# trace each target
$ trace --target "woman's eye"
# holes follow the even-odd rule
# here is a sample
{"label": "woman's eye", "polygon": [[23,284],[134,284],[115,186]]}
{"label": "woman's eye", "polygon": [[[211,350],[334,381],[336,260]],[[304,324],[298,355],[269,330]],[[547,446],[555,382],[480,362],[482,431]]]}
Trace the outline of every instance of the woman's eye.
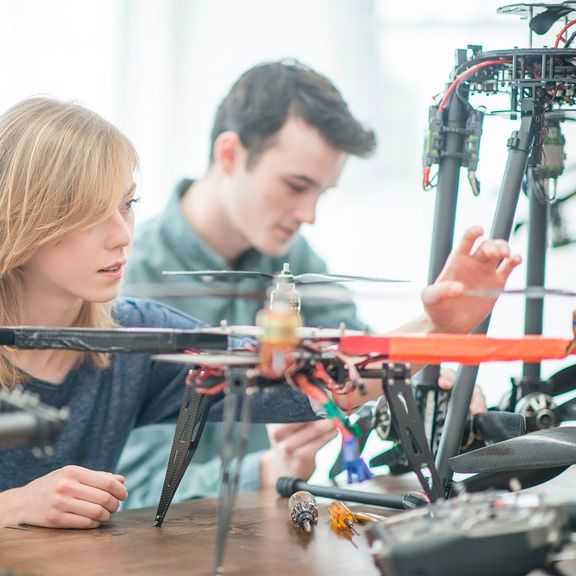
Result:
{"label": "woman's eye", "polygon": [[132,209],[134,204],[140,201],[140,198],[133,198],[129,200],[122,204],[120,210],[123,212],[130,212]]}

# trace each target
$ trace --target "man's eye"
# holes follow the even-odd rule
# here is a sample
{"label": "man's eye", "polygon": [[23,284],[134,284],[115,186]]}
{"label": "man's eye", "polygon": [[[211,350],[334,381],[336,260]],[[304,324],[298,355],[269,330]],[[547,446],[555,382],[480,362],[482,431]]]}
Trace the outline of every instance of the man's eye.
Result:
{"label": "man's eye", "polygon": [[129,200],[122,204],[120,210],[123,212],[130,212],[132,209],[134,204],[140,201],[140,200],[139,196],[138,198],[133,198]]}
{"label": "man's eye", "polygon": [[299,185],[288,183],[289,188],[294,192],[297,193],[302,193],[306,191],[307,188],[308,187]]}

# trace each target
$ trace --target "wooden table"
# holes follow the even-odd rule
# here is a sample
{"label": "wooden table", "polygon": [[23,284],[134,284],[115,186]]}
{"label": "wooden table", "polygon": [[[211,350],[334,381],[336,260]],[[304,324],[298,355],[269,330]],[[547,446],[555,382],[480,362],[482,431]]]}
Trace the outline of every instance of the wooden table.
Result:
{"label": "wooden table", "polygon": [[[60,530],[26,527],[0,529],[0,576],[121,576],[128,575],[149,576],[208,575],[213,573],[216,531],[217,498],[172,505],[161,529],[153,526],[155,509],[149,508],[118,513],[109,524],[93,530]],[[290,523],[286,499],[279,498],[273,490],[239,494],[224,560],[224,575],[323,576],[380,576],[368,552],[368,543],[364,535],[346,537],[333,531],[328,525],[326,505],[321,499],[319,524],[310,535],[295,530]],[[547,484],[557,493],[573,492],[575,473],[571,473]],[[576,561],[572,560],[559,564],[564,574],[576,576]],[[385,512],[360,505],[351,505],[352,509]],[[379,491],[376,484],[368,482],[365,489]],[[533,571],[529,576],[541,576],[545,572]]]}
{"label": "wooden table", "polygon": [[[213,570],[216,528],[217,498],[172,505],[161,529],[153,526],[154,510],[149,508],[118,513],[108,525],[92,530],[59,530],[25,527],[0,529],[0,575],[4,569],[12,576],[28,576],[195,575],[211,574]],[[325,505],[321,507],[319,524],[310,535],[295,530],[290,523],[286,499],[279,498],[274,491],[239,494],[224,560],[224,575],[312,575],[351,576],[355,574],[374,576],[379,574],[370,556],[365,536],[341,537],[329,527]]]}

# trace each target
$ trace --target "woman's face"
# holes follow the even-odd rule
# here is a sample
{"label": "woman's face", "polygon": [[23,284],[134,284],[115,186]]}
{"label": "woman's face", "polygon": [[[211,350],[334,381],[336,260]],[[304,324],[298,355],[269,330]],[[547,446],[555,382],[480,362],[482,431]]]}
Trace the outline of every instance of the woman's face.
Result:
{"label": "woman's face", "polygon": [[86,229],[70,233],[55,244],[43,247],[34,256],[23,268],[25,287],[28,297],[45,298],[47,303],[54,297],[66,299],[72,305],[80,300],[99,303],[111,301],[118,295],[134,228],[134,217],[132,205],[136,200],[134,196],[135,188],[132,171],[127,169],[122,182],[124,193],[123,201],[116,211],[105,220]]}

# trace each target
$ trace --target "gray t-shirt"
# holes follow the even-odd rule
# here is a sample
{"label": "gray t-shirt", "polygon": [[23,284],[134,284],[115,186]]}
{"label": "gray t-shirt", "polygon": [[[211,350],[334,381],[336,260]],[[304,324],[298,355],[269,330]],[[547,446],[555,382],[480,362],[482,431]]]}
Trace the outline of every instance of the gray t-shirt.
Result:
{"label": "gray t-shirt", "polygon": [[[41,401],[59,408],[68,407],[70,415],[52,456],[36,458],[28,448],[0,448],[0,491],[24,485],[37,478],[63,466],[73,464],[96,470],[113,471],[130,432],[135,427],[173,421],[178,414],[185,378],[188,368],[182,365],[154,361],[149,354],[116,353],[112,357],[111,367],[104,369],[97,369],[86,363],[70,371],[62,383],[55,384],[33,378],[24,383],[24,389],[38,395]],[[115,306],[115,319],[123,327],[196,328],[198,321],[178,311],[156,302],[133,299],[120,299]],[[283,422],[317,419],[307,399],[286,386],[280,386],[270,392],[258,394],[255,399],[253,415],[256,422],[278,421]],[[220,420],[222,416],[222,402],[220,397],[210,412],[210,419]],[[0,413],[8,409],[0,405]]]}
{"label": "gray t-shirt", "polygon": [[[147,288],[163,290],[178,285],[202,286],[185,277],[161,275],[163,270],[229,270],[229,265],[222,256],[205,244],[193,231],[180,209],[180,199],[194,181],[184,179],[178,185],[163,212],[155,218],[138,225],[126,277],[127,285],[124,293],[131,295]],[[160,495],[174,431],[174,426],[161,425],[134,430],[119,463],[119,472],[126,476],[130,496],[124,506],[128,508],[155,505]],[[219,488],[220,469],[221,425],[208,424],[199,446],[175,497],[176,501],[199,497],[217,496]],[[179,309],[212,325],[217,325],[224,319],[230,324],[253,324],[257,312],[264,306],[264,298],[172,297],[165,294],[154,298]],[[271,257],[254,250],[247,250],[236,263],[236,269],[277,274],[285,261],[294,274],[327,272],[326,264],[312,249],[302,236],[298,236],[286,254],[281,257]],[[302,313],[306,326],[338,327],[342,321],[351,329],[364,329],[365,325],[358,320],[355,306],[345,289],[340,286],[332,286],[339,297],[338,301],[303,298]],[[248,453],[243,463],[239,490],[253,490],[260,488],[259,467],[262,451],[270,447],[264,426],[254,425],[251,430]],[[263,279],[246,279],[232,285],[238,292],[253,294],[265,294],[270,282]],[[231,284],[218,284],[224,289],[230,290]]]}

